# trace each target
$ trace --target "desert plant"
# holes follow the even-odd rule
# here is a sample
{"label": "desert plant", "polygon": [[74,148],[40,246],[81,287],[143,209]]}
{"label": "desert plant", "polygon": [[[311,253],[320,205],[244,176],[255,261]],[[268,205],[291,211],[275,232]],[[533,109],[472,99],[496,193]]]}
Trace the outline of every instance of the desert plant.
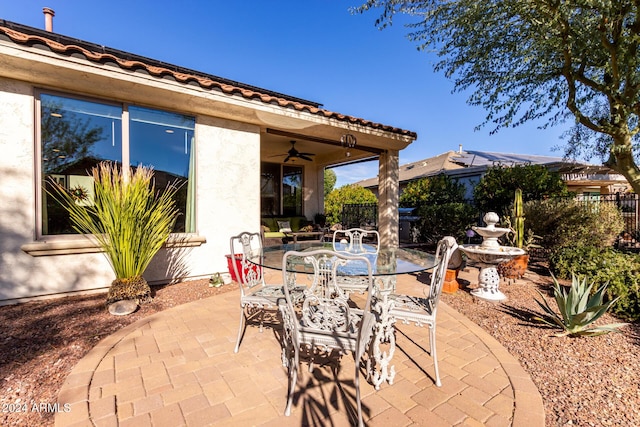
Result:
{"label": "desert plant", "polygon": [[515,246],[519,248],[523,247],[525,235],[525,230],[524,226],[525,218],[523,212],[522,190],[518,187],[515,191],[514,199],[514,203],[512,211],[512,218],[513,224],[512,228],[515,241]]}
{"label": "desert plant", "polygon": [[155,255],[168,238],[178,214],[174,199],[177,187],[170,185],[163,191],[157,194],[153,182],[153,168],[139,166],[131,173],[126,173],[115,164],[103,162],[92,169],[95,191],[94,199],[78,204],[73,194],[57,183],[53,183],[53,189],[50,193],[68,212],[74,229],[80,233],[93,236],[106,256],[116,276],[109,289],[107,304],[124,299],[134,299],[142,302],[151,301],[151,290],[142,275]]}
{"label": "desert plant", "polygon": [[224,281],[220,273],[216,273],[210,278],[209,283],[209,287],[214,287],[218,288],[224,284]]}
{"label": "desert plant", "polygon": [[595,336],[617,331],[619,327],[626,325],[626,323],[617,323],[600,326],[591,325],[604,314],[615,303],[615,299],[603,303],[604,294],[608,283],[599,287],[595,293],[591,294],[593,283],[587,285],[586,275],[582,279],[574,274],[572,278],[572,283],[569,291],[563,288],[554,276],[554,297],[558,307],[559,314],[553,310],[543,295],[538,291],[543,301],[536,299],[537,304],[542,308],[544,315],[535,319],[554,327],[558,326],[564,330],[555,336]]}
{"label": "desert plant", "polygon": [[510,229],[512,231],[506,234],[504,237],[508,245],[523,249],[528,251],[531,248],[542,247],[533,242],[541,238],[535,234],[530,228],[525,231],[525,219],[522,194],[522,190],[518,188],[515,190],[514,201],[510,216],[506,216],[503,221],[505,227]]}

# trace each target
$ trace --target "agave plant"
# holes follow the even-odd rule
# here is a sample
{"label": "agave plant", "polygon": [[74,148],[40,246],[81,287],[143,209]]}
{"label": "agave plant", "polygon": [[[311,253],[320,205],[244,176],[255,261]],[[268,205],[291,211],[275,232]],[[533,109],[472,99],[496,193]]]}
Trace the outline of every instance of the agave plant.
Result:
{"label": "agave plant", "polygon": [[555,336],[595,336],[618,331],[619,327],[626,325],[626,323],[617,323],[600,326],[591,325],[598,319],[614,304],[617,298],[603,303],[603,299],[607,284],[602,285],[595,293],[591,294],[593,283],[587,285],[587,277],[581,278],[572,273],[572,283],[568,293],[552,275],[554,283],[554,295],[560,314],[555,313],[543,295],[538,291],[543,301],[535,300],[544,312],[544,316],[534,318],[554,327],[558,326],[565,331]]}
{"label": "agave plant", "polygon": [[80,233],[93,236],[105,254],[117,278],[111,285],[107,298],[107,304],[124,299],[131,299],[143,302],[152,300],[149,286],[142,275],[155,255],[167,239],[174,225],[178,213],[173,196],[179,188],[171,185],[157,195],[153,183],[153,168],[139,166],[127,177],[117,165],[106,162],[102,162],[92,169],[95,196],[90,203],[77,203],[73,193],[53,182],[54,191],[50,193],[69,213],[73,228]]}

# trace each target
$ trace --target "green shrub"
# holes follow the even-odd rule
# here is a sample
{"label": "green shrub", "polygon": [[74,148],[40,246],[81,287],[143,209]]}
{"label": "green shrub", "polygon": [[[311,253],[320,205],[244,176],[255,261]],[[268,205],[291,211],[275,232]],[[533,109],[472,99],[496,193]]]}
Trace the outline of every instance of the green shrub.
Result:
{"label": "green shrub", "polygon": [[479,209],[483,212],[493,211],[502,216],[509,215],[509,210],[513,200],[514,191],[519,187],[522,191],[524,201],[537,200],[547,197],[565,196],[569,195],[566,185],[557,172],[552,172],[543,165],[518,165],[511,167],[499,165],[490,167],[474,188],[474,199]]}
{"label": "green shrub", "polygon": [[377,203],[377,198],[373,192],[361,186],[353,184],[350,184],[331,191],[325,199],[324,208],[327,223],[332,225],[341,222],[342,208],[343,204],[373,204]]}
{"label": "green shrub", "polygon": [[610,248],[586,247],[577,246],[560,248],[551,253],[549,258],[551,271],[558,277],[564,279],[569,279],[573,274],[590,277],[596,283],[609,283],[606,293],[607,299],[612,300],[618,298],[611,308],[612,312],[621,318],[636,320],[640,319],[640,255],[623,253]]}
{"label": "green shrub", "polygon": [[548,199],[526,202],[524,208],[528,228],[532,229],[535,235],[540,236],[539,244],[552,251],[558,248],[564,247],[591,246],[599,248],[611,247],[619,234],[624,228],[624,221],[622,215],[612,203],[589,203],[579,202],[572,199]]}
{"label": "green shrub", "polygon": [[461,241],[465,238],[465,231],[477,222],[478,213],[475,208],[464,202],[465,186],[456,180],[444,175],[423,178],[409,183],[403,191],[399,199],[401,206],[415,207],[413,214],[422,218],[415,224],[418,231],[418,240],[423,243],[435,244],[443,237],[449,235]]}
{"label": "green shrub", "polygon": [[444,236],[451,236],[455,237],[457,241],[464,241],[466,230],[476,224],[478,215],[476,209],[470,205],[465,203],[448,203],[437,205],[421,205],[413,213],[421,217],[417,224],[419,235],[419,241],[424,243],[435,244]]}
{"label": "green shrub", "polygon": [[464,201],[465,193],[465,186],[462,184],[446,175],[436,175],[438,176],[427,177],[417,180],[409,182],[400,195],[399,202],[402,206],[413,207],[426,203],[435,204],[457,203]]}

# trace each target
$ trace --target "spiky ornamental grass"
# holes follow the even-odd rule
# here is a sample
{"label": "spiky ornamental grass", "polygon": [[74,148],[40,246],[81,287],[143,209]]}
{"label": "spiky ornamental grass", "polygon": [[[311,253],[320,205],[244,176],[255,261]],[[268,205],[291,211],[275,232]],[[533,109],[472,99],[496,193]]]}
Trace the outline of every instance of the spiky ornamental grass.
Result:
{"label": "spiky ornamental grass", "polygon": [[617,323],[600,326],[595,326],[591,324],[601,317],[615,302],[617,298],[603,304],[603,299],[607,284],[602,285],[595,293],[590,294],[594,284],[587,285],[586,277],[581,279],[572,273],[572,283],[568,293],[565,288],[561,286],[554,276],[554,295],[560,314],[555,313],[543,295],[538,291],[543,301],[535,300],[545,313],[542,317],[533,318],[554,327],[558,326],[565,331],[554,335],[557,336],[595,336],[617,331],[627,323]]}
{"label": "spiky ornamental grass", "polygon": [[[127,177],[117,165],[109,162],[102,162],[92,169],[95,196],[92,204],[77,204],[71,194],[63,186],[53,183],[54,192],[50,193],[69,213],[73,228],[80,233],[93,236],[98,242],[109,262],[116,276],[113,286],[119,280],[125,283],[142,276],[152,259],[167,239],[173,228],[178,212],[173,198],[178,188],[170,184],[164,191],[156,193],[153,177],[153,168],[139,166]],[[131,295],[132,299],[140,296]]]}

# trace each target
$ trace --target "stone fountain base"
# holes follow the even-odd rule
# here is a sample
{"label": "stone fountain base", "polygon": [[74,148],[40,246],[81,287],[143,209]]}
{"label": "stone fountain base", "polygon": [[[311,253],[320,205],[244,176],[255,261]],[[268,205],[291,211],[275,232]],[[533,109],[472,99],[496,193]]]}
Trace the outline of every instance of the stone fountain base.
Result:
{"label": "stone fountain base", "polygon": [[506,295],[499,290],[500,277],[495,265],[481,264],[479,266],[480,270],[478,276],[479,288],[471,290],[471,294],[482,299],[493,301],[503,301],[507,299]]}
{"label": "stone fountain base", "polygon": [[489,211],[483,218],[484,222],[488,225],[485,227],[473,227],[473,230],[483,237],[482,245],[460,245],[459,249],[466,254],[469,259],[476,262],[480,269],[478,278],[480,287],[471,291],[472,295],[491,301],[502,301],[506,300],[506,296],[499,290],[500,277],[496,268],[498,264],[505,262],[519,255],[525,254],[524,250],[519,248],[500,245],[498,239],[505,234],[511,231],[509,228],[500,228],[494,226],[499,220],[498,214]]}

